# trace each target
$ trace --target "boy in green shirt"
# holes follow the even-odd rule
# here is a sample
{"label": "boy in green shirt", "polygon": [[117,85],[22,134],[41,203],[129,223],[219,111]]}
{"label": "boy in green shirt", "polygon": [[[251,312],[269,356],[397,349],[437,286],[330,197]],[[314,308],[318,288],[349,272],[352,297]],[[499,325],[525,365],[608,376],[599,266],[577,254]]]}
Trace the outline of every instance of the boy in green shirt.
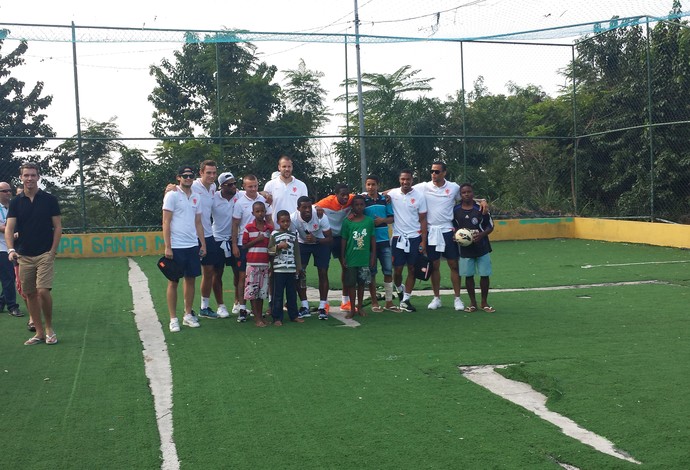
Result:
{"label": "boy in green shirt", "polygon": [[355,313],[365,317],[366,315],[362,308],[364,289],[369,285],[371,278],[371,268],[375,265],[376,257],[376,240],[374,234],[375,227],[373,219],[364,215],[365,199],[363,195],[356,195],[352,198],[351,207],[351,214],[343,222],[341,233],[342,238],[341,243],[342,250],[343,280],[344,286],[351,300],[355,300],[355,291],[357,295],[357,308],[352,308],[345,318],[352,318]]}

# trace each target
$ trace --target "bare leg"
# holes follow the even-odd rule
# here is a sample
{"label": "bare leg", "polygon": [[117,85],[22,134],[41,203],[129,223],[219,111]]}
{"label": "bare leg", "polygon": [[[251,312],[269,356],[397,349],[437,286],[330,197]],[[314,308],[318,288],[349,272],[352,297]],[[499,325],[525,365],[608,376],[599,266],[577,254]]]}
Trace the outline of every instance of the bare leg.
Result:
{"label": "bare leg", "polygon": [[[432,261],[432,266],[433,266],[430,280],[431,280],[432,289],[435,297],[440,297],[440,264],[441,258]],[[452,273],[451,276],[452,278]]]}
{"label": "bare leg", "polygon": [[169,314],[171,319],[176,318],[177,291],[179,282],[175,281],[168,281],[168,284],[166,293],[166,297],[168,308]]}
{"label": "bare leg", "polygon": [[[343,287],[344,295],[350,296],[351,307],[352,306],[356,301],[356,290],[355,286],[350,286],[352,287]],[[352,319],[355,313],[355,308],[352,307],[351,308],[350,311],[346,313],[345,318]]]}
{"label": "bare leg", "polygon": [[475,307],[476,309],[477,305],[475,291],[475,284],[474,277],[465,277],[465,285],[469,299],[470,299],[470,305]]}
{"label": "bare leg", "polygon": [[361,284],[358,284],[356,289],[357,293],[357,310],[359,315],[365,317],[366,313],[363,309],[363,299],[365,287]]}
{"label": "bare leg", "polygon": [[34,292],[26,295],[26,302],[29,313],[31,320],[35,327],[35,337],[41,338],[45,338],[45,332],[41,316],[41,309],[40,300],[38,292]]}
{"label": "bare leg", "polygon": [[184,301],[184,308],[185,314],[193,312],[192,311],[195,292],[195,277],[184,277],[183,291]]}
{"label": "bare leg", "polygon": [[[212,288],[216,302],[219,305],[224,304],[223,286],[223,282],[222,278],[224,271],[224,265],[214,266],[214,269],[212,281]],[[203,297],[203,291],[202,294]]]}
{"label": "bare leg", "polygon": [[407,277],[405,283],[405,287],[406,293],[411,294],[414,287],[415,282],[414,271],[414,265],[408,265],[407,268]]}
{"label": "bare leg", "polygon": [[457,259],[447,259],[448,264],[450,271],[450,277],[454,292],[456,297],[460,297],[461,285],[461,280],[458,269],[459,268]]}
{"label": "bare leg", "polygon": [[[328,270],[323,268],[318,268],[319,289],[320,301],[327,301],[329,288]],[[305,299],[306,297],[306,289],[305,291]]]}
{"label": "bare leg", "polygon": [[371,281],[369,288],[369,292],[371,300],[371,303],[372,309],[378,307],[379,307],[377,296],[376,294],[377,290],[376,280],[375,275],[373,275]]}
{"label": "bare leg", "polygon": [[52,326],[52,314],[53,306],[52,297],[50,289],[40,288],[37,289],[40,307],[45,321],[45,331],[46,335],[51,335],[55,333]]}
{"label": "bare leg", "polygon": [[202,276],[200,285],[201,297],[210,297],[211,292],[213,283],[214,271],[214,267],[211,265],[202,265]]}
{"label": "bare leg", "polygon": [[481,276],[480,279],[481,301],[481,307],[483,308],[489,306],[488,301],[488,295],[490,284],[490,278],[487,276]]}

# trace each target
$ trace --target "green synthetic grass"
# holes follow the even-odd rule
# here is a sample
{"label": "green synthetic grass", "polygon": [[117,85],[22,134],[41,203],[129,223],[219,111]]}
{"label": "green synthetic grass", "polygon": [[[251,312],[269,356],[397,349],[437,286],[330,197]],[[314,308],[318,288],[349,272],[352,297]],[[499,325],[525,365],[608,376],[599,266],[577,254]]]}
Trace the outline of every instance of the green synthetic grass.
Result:
{"label": "green synthetic grass", "polygon": [[[549,397],[549,407],[606,438],[650,468],[685,468],[690,458],[687,402],[690,323],[688,316],[690,263],[638,265],[582,269],[580,265],[690,260],[689,251],[654,247],[573,240],[530,241],[494,243],[492,288],[518,288],[628,281],[659,280],[670,284],[596,287],[570,290],[491,293],[490,300],[497,314],[453,312],[450,295],[444,298],[445,307],[434,312],[370,314],[357,329],[343,327],[334,319],[260,329],[229,320],[204,320],[197,331],[185,327],[177,334],[168,333],[164,281],[152,257],[135,259],[149,278],[150,289],[167,339],[173,370],[175,440],[182,468],[558,468],[557,461],[583,468],[634,468],[638,466],[603,454],[562,434],[556,427],[462,377],[457,365],[516,364],[501,373],[533,385]],[[5,370],[0,381],[0,396],[7,405],[1,412],[0,432],[14,436],[0,454],[2,466],[34,463],[29,440],[40,438],[42,454],[57,453],[64,468],[154,468],[159,466],[158,436],[137,333],[132,318],[125,260],[58,260],[59,282],[55,284],[56,322],[60,345],[26,348],[20,344],[27,337],[21,320],[0,316],[0,356]],[[331,289],[340,287],[339,273],[331,268]],[[308,283],[315,286],[316,272],[312,267]],[[414,302],[420,308],[430,301],[428,296]],[[451,287],[447,274],[442,274],[442,286]],[[37,465],[49,466],[43,457]]]}
{"label": "green synthetic grass", "polygon": [[157,432],[153,402],[144,372],[142,349],[132,315],[132,297],[127,278],[127,261],[123,259],[95,260],[61,260],[57,260],[53,293],[54,307],[54,324],[60,344],[50,346],[43,344],[29,347],[21,344],[33,334],[26,330],[27,317],[15,318],[0,313],[0,412],[0,467],[5,468],[153,468],[160,465],[160,440]]}

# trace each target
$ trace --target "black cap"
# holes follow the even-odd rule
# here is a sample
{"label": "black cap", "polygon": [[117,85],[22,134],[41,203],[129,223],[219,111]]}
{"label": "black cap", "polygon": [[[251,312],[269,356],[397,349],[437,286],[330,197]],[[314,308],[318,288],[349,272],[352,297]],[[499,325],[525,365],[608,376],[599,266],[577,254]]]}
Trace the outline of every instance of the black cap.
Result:
{"label": "black cap", "polygon": [[181,165],[178,169],[177,175],[181,175],[185,173],[190,172],[193,174],[195,174],[195,169],[190,165]]}

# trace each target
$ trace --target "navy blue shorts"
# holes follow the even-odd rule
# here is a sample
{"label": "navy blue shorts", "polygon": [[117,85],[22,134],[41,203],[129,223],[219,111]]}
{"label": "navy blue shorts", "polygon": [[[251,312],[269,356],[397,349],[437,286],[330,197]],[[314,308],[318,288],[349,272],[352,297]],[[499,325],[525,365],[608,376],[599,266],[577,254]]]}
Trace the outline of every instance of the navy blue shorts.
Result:
{"label": "navy blue shorts", "polygon": [[400,237],[393,237],[391,244],[393,252],[393,266],[398,267],[407,265],[410,266],[414,266],[419,255],[419,248],[421,241],[421,236],[414,238],[408,238],[409,246],[409,252],[405,252],[403,249],[397,248],[398,238]]}
{"label": "navy blue shorts", "polygon": [[329,245],[325,244],[304,244],[300,243],[299,245],[300,249],[301,263],[305,269],[308,265],[311,255],[314,257],[314,266],[321,269],[328,269],[330,260]]}
{"label": "navy blue shorts", "polygon": [[342,237],[338,235],[339,236],[333,236],[333,241],[331,247],[331,256],[334,258],[340,259],[342,256]]}
{"label": "navy blue shorts", "polygon": [[442,252],[436,251],[436,245],[427,245],[427,256],[430,261],[434,261],[440,258],[442,254],[445,259],[457,259],[459,256],[459,250],[457,242],[455,242],[453,238],[454,232],[451,231],[443,233],[443,237],[445,242],[445,251]]}
{"label": "navy blue shorts", "polygon": [[206,256],[201,259],[201,265],[206,266],[214,266],[222,262],[222,260],[224,257],[224,253],[220,247],[219,242],[216,242],[213,236],[205,237],[206,249]]}
{"label": "navy blue shorts", "polygon": [[240,257],[239,259],[235,258],[235,264],[237,267],[238,271],[242,272],[246,272],[247,262],[247,257],[246,259],[247,251],[248,250],[242,249],[244,248],[240,246],[239,248],[240,252]]}
{"label": "navy blue shorts", "polygon": [[199,247],[189,247],[191,248],[173,249],[173,259],[181,268],[184,274],[184,277],[197,277],[201,275],[201,265],[199,255]]}

